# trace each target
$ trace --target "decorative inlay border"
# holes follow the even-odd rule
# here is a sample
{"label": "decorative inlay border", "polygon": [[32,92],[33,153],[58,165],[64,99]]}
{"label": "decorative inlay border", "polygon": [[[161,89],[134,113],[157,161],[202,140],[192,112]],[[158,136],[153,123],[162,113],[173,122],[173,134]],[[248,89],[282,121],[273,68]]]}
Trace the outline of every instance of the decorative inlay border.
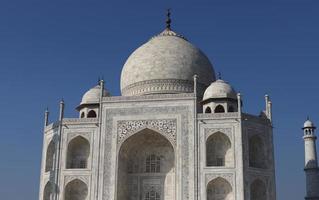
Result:
{"label": "decorative inlay border", "polygon": [[125,102],[130,101],[139,101],[154,100],[159,100],[157,99],[165,100],[163,99],[167,100],[174,99],[172,100],[179,99],[184,99],[193,98],[195,97],[194,93],[179,93],[175,94],[152,94],[141,96],[119,96],[103,97],[103,102],[117,102],[121,101]]}
{"label": "decorative inlay border", "polygon": [[89,185],[89,181],[90,177],[88,176],[76,175],[73,175],[69,176],[65,176],[64,180],[64,184],[65,186],[72,181],[77,179],[83,181],[88,187]]}
{"label": "decorative inlay border", "polygon": [[232,142],[232,128],[205,128],[205,138],[207,141],[207,138],[216,133],[219,132],[223,133],[228,136],[228,137]]}
{"label": "decorative inlay border", "polygon": [[238,118],[238,112],[233,112],[229,113],[199,113],[198,116],[199,119],[214,119],[229,118]]}
{"label": "decorative inlay border", "polygon": [[97,118],[64,118],[63,120],[63,124],[67,124],[78,123],[92,123],[96,122],[97,124],[98,120]]}
{"label": "decorative inlay border", "polygon": [[231,184],[232,188],[234,188],[234,174],[232,173],[209,173],[211,174],[206,174],[205,177],[205,182],[207,187],[208,183],[217,178],[222,178],[226,180]]}
{"label": "decorative inlay border", "polygon": [[118,144],[123,142],[127,138],[137,132],[143,129],[148,128],[155,130],[158,130],[158,132],[166,136],[170,141],[170,142],[176,146],[176,138],[177,124],[177,120],[175,119],[160,119],[156,120],[133,120],[127,121],[129,120],[118,121],[117,126],[117,131],[118,135],[117,142]]}
{"label": "decorative inlay border", "polygon": [[91,134],[87,132],[71,132],[67,133],[67,142],[69,143],[70,141],[78,136],[80,136],[88,140],[89,141],[91,141]]}
{"label": "decorative inlay border", "polygon": [[[193,85],[193,81],[186,80],[172,79],[153,79],[155,80],[150,80],[142,81],[129,85],[124,88],[121,89],[122,93],[122,95],[127,96],[131,96],[147,94],[162,93],[168,92],[169,93],[189,93],[193,92],[194,87]],[[198,83],[198,89],[199,93],[203,92],[207,86],[201,83]]]}

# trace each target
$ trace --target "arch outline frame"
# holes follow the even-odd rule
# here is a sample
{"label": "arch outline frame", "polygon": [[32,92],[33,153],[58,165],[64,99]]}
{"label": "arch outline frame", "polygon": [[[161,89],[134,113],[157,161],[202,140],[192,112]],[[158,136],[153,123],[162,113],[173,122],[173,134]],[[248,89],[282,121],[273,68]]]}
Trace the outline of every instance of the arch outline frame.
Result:
{"label": "arch outline frame", "polygon": [[[228,139],[230,143],[230,150],[232,155],[232,159],[231,166],[226,168],[234,168],[236,167],[236,163],[235,144],[234,127],[206,127],[208,128],[204,128],[204,130],[205,140],[203,144],[205,144],[204,147],[203,152],[201,156],[202,158],[205,162],[205,167],[208,167],[207,164],[207,143],[210,137],[211,137],[215,134],[216,134],[220,133],[225,135]],[[218,168],[218,166],[209,166],[211,168]]]}
{"label": "arch outline frame", "polygon": [[91,170],[93,163],[94,157],[93,159],[94,153],[93,155],[94,147],[93,149],[94,143],[93,141],[94,139],[95,130],[90,131],[92,132],[87,131],[87,132],[80,131],[77,129],[72,129],[69,131],[65,131],[68,129],[64,129],[64,133],[63,131],[65,138],[65,147],[62,153],[62,160],[65,162],[62,162],[62,168],[65,170],[78,170],[80,169],[68,169],[67,166],[68,155],[69,147],[70,143],[75,139],[79,137],[81,137],[87,141],[89,145],[89,153],[87,161],[87,167],[82,169],[82,167],[80,170]]}
{"label": "arch outline frame", "polygon": [[232,193],[235,197],[236,193],[236,189],[235,178],[235,173],[230,173],[226,172],[228,173],[209,173],[205,174],[205,186],[202,190],[206,191],[203,193],[205,194],[204,199],[207,199],[207,191],[209,183],[211,183],[213,181],[218,179],[219,178],[223,179],[230,184],[232,191]]}

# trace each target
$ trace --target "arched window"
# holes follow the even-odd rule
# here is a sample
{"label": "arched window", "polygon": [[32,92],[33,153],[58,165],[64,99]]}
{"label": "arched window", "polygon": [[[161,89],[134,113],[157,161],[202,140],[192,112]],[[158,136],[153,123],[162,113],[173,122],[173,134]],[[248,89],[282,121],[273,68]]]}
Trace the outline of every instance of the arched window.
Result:
{"label": "arched window", "polygon": [[86,184],[80,180],[76,179],[67,184],[65,188],[64,200],[87,200],[88,193],[88,189]]}
{"label": "arched window", "polygon": [[264,143],[261,138],[257,135],[253,135],[249,140],[249,165],[250,167],[259,168],[266,168],[266,158],[265,147]]}
{"label": "arched window", "polygon": [[235,112],[235,110],[233,106],[229,106],[228,111],[229,112]]}
{"label": "arched window", "polygon": [[206,160],[207,166],[230,166],[232,162],[232,158],[230,148],[231,150],[231,143],[229,139],[225,134],[218,132],[219,133],[215,133],[208,138],[206,144]]}
{"label": "arched window", "polygon": [[82,112],[80,117],[83,118],[85,117],[85,113],[83,112]]}
{"label": "arched window", "polygon": [[51,140],[47,148],[46,156],[46,160],[45,171],[46,172],[53,170],[54,165],[54,161],[55,147],[55,142],[52,140]]}
{"label": "arched window", "polygon": [[152,154],[152,155],[147,156],[146,161],[146,172],[149,173],[159,173],[160,171],[160,166],[161,162],[160,157],[155,155],[156,154]]}
{"label": "arched window", "polygon": [[251,182],[250,189],[250,200],[267,200],[267,192],[265,183],[261,180],[260,179],[256,179],[252,184]]}
{"label": "arched window", "polygon": [[88,112],[87,117],[88,118],[96,118],[97,116],[95,111],[93,110],[92,110]]}
{"label": "arched window", "polygon": [[54,187],[53,189],[53,184],[50,182],[48,182],[45,186],[43,193],[43,200],[53,200],[53,193],[54,195],[53,191]]}
{"label": "arched window", "polygon": [[224,179],[219,177],[211,181],[207,186],[207,200],[232,200],[233,198],[232,188],[230,184],[227,180]]}
{"label": "arched window", "polygon": [[208,107],[205,109],[205,113],[212,113],[211,109],[212,108]]}
{"label": "arched window", "polygon": [[145,196],[144,200],[160,200],[160,194],[157,192],[153,190],[148,192],[145,194]]}
{"label": "arched window", "polygon": [[80,136],[77,137],[71,140],[68,146],[67,161],[67,167],[68,169],[75,168],[87,168],[87,165],[90,152],[90,145],[88,141],[84,138]]}
{"label": "arched window", "polygon": [[225,109],[224,108],[222,105],[218,105],[218,107],[217,105],[214,111],[216,113],[225,113]]}

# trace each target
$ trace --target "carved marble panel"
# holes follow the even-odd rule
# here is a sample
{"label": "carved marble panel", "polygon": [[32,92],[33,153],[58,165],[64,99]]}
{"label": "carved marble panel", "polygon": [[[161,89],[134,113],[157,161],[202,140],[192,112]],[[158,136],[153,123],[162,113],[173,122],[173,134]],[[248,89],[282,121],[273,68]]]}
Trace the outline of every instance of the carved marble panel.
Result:
{"label": "carved marble panel", "polygon": [[73,139],[78,136],[81,136],[89,141],[91,141],[91,134],[88,132],[70,132],[68,133],[67,134],[67,141],[68,143]]}
{"label": "carved marble panel", "polygon": [[89,185],[89,181],[90,177],[89,176],[77,175],[68,175],[64,177],[64,185],[66,185],[70,182],[77,179],[82,181],[87,185]]}
{"label": "carved marble panel", "polygon": [[118,121],[117,128],[118,138],[117,140],[118,144],[122,142],[127,138],[137,132],[146,128],[149,128],[153,130],[157,130],[160,134],[162,134],[168,138],[170,142],[174,145],[176,145],[176,132],[177,130],[176,119],[158,119],[154,120],[134,120],[128,121],[124,120],[122,121]]}
{"label": "carved marble panel", "polygon": [[207,186],[208,184],[208,183],[217,178],[219,178],[219,177],[224,179],[228,181],[233,188],[234,188],[234,174],[232,173],[210,173],[205,175],[205,182]]}
{"label": "carved marble panel", "polygon": [[232,141],[233,137],[232,136],[232,128],[206,128],[205,131],[205,140],[207,140],[207,138],[215,133],[219,132],[223,133],[228,136],[231,141]]}

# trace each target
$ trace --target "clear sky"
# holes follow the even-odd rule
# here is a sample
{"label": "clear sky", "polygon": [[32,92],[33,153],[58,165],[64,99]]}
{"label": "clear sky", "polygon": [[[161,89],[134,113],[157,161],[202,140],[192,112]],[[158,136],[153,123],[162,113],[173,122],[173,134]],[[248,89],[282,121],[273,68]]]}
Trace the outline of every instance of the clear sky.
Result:
{"label": "clear sky", "polygon": [[301,127],[308,114],[315,123],[319,124],[319,39],[319,0],[269,0],[265,1],[211,0],[207,1],[131,0],[124,1],[66,0],[47,1],[43,0],[0,0],[0,103],[1,107],[0,156],[0,194],[2,200],[37,200],[42,144],[43,113],[47,105],[51,112],[51,121],[57,120],[58,103],[61,98],[66,99],[66,117],[77,117],[78,113],[74,109],[78,104],[84,92],[96,84],[99,76],[103,76],[108,90],[114,95],[120,95],[119,82],[121,69],[125,61],[133,50],[164,29],[165,8],[172,8],[172,28],[204,51],[212,62],[216,71],[222,73],[223,79],[228,81],[243,94],[245,112],[257,114],[264,108],[264,94],[268,92],[274,103],[274,126],[277,188],[278,200],[299,200],[304,198],[305,190],[304,167],[304,152]]}

